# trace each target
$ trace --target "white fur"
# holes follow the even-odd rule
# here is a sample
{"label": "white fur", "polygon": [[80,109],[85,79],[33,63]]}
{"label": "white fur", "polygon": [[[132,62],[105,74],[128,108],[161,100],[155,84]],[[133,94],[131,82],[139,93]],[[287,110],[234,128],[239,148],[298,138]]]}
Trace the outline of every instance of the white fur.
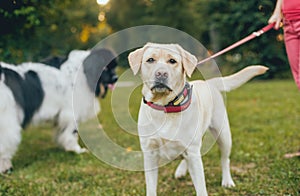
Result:
{"label": "white fur", "polygon": [[[83,66],[77,62],[82,62],[90,53],[90,51],[74,50],[69,55],[69,60],[64,63],[61,68],[62,72],[64,72],[72,83],[70,86],[72,87],[72,100],[74,108],[74,114],[77,121],[84,121],[92,117],[97,113],[100,112],[100,106],[98,100],[94,95],[94,92],[91,92],[86,81],[86,77],[83,71]],[[91,112],[95,110],[95,113]]]}
{"label": "white fur", "polygon": [[[162,158],[170,161],[183,153],[184,158],[176,170],[175,175],[176,179],[182,177],[189,171],[196,189],[197,195],[207,195],[204,173],[200,151],[202,138],[205,132],[208,128],[217,139],[221,151],[222,179],[222,186],[227,187],[231,187],[235,185],[230,174],[230,162],[229,157],[231,149],[231,134],[226,109],[223,102],[222,96],[218,88],[210,83],[210,81],[192,81],[193,93],[192,102],[188,109],[180,113],[166,114],[161,111],[157,111],[142,103],[139,114],[138,126],[141,145],[145,159],[144,159],[146,178],[147,190],[147,195],[155,195],[157,180],[158,161]],[[234,82],[238,85],[244,82],[241,75],[236,75],[241,79],[239,84],[235,82],[239,80],[231,80],[227,78],[223,80],[225,86],[232,86]],[[247,76],[254,76],[251,72],[247,72]],[[152,118],[150,122],[148,118],[149,113]],[[259,66],[254,69],[261,69]]]}
{"label": "white fur", "polygon": [[17,106],[15,102],[12,94],[10,90],[6,86],[3,82],[1,79],[0,84],[0,92],[1,96],[0,100],[0,112],[1,116],[0,121],[0,136],[1,134],[0,141],[0,173],[12,167],[11,160],[13,155],[16,151],[19,144],[21,140],[21,128],[18,117],[17,112]]}
{"label": "white fur", "polygon": [[[84,121],[92,117],[94,113],[91,111],[99,112],[100,109],[99,104],[93,92],[90,91],[84,74],[82,68],[82,63],[85,57],[89,55],[90,51],[75,51],[71,52],[68,60],[62,65],[61,70],[37,63],[24,63],[18,66],[11,65],[1,62],[1,66],[14,70],[23,76],[26,71],[32,70],[36,72],[40,78],[45,95],[44,99],[40,108],[34,115],[31,122],[36,124],[46,120],[52,120],[58,117],[57,121],[59,130],[56,135],[56,142],[67,151],[73,151],[77,153],[81,153],[86,151],[86,149],[80,147],[78,143],[78,134],[73,132],[76,128],[76,121]],[[24,117],[23,111],[19,107],[14,99],[11,89],[4,84],[4,75],[3,73],[0,82],[0,112],[1,116],[0,121],[0,173],[4,172],[12,167],[11,160],[16,151],[21,139],[21,123]],[[75,111],[73,107],[73,96],[77,96],[76,97]],[[74,86],[76,87],[74,92]]]}
{"label": "white fur", "polygon": [[[263,66],[250,66],[235,74],[227,77],[216,78],[206,81],[197,80],[189,83],[193,86],[191,104],[186,110],[176,113],[166,113],[152,108],[142,102],[139,113],[138,122],[138,131],[140,140],[141,148],[144,154],[144,165],[146,181],[146,190],[148,196],[156,195],[158,172],[158,167],[163,164],[167,163],[182,154],[184,158],[176,170],[175,175],[176,178],[184,177],[188,170],[191,177],[198,196],[207,194],[204,172],[200,150],[202,143],[202,137],[208,128],[216,139],[221,151],[222,179],[222,186],[227,187],[231,187],[235,186],[230,173],[230,162],[229,158],[232,142],[228,118],[222,95],[219,91],[229,91],[241,85],[256,75],[262,74],[268,69]],[[167,103],[175,98],[167,91],[166,96],[158,96],[151,93],[151,83],[148,88],[147,81],[155,81],[155,74],[151,75],[151,73],[155,73],[156,69],[162,70],[168,74],[168,81],[167,85],[172,87],[173,91],[180,92],[177,86],[183,86],[185,82],[184,70],[182,73],[183,77],[173,74],[177,70],[181,70],[193,65],[186,65],[178,58],[177,64],[170,64],[169,59],[174,57],[170,51],[176,51],[176,47],[180,49],[175,54],[179,54],[182,49],[175,45],[154,45],[150,43],[144,47],[133,52],[129,56],[129,61],[134,73],[141,72],[141,77],[144,81],[143,94],[149,102],[153,96],[155,103],[160,104],[162,99]],[[152,56],[155,60],[154,63],[148,63],[147,59]],[[192,55],[186,52],[186,58],[195,59]],[[144,53],[148,55],[145,59]],[[150,70],[145,71],[145,67]],[[174,86],[175,83],[179,84]]]}

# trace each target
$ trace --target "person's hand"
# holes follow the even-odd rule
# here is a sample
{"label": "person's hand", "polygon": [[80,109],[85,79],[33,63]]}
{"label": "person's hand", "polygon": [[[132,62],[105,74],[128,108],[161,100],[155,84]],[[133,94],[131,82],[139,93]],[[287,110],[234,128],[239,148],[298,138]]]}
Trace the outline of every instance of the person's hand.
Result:
{"label": "person's hand", "polygon": [[280,28],[280,24],[282,20],[282,16],[281,12],[277,13],[278,12],[274,12],[272,16],[269,18],[268,22],[269,24],[274,23],[275,23],[274,28],[274,29],[278,30]]}

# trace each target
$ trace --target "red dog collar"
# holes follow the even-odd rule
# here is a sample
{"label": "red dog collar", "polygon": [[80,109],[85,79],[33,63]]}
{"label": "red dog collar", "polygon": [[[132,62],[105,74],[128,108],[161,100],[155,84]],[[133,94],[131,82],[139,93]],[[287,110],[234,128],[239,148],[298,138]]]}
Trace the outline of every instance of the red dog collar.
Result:
{"label": "red dog collar", "polygon": [[184,88],[181,93],[177,96],[176,96],[174,100],[163,106],[161,105],[156,104],[152,102],[146,101],[144,97],[143,98],[143,102],[152,108],[158,110],[163,111],[166,113],[175,113],[183,111],[188,108],[191,102],[192,94],[192,85],[191,87],[189,83],[186,83]]}

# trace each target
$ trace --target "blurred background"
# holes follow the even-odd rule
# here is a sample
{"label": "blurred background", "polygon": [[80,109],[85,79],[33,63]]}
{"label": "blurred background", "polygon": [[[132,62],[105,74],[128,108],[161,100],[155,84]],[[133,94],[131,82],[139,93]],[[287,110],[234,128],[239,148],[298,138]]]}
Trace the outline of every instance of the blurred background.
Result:
{"label": "blurred background", "polygon": [[[275,7],[276,0],[254,0],[248,1],[238,0],[153,0],[29,0],[0,0],[0,61],[17,64],[26,61],[38,61],[51,55],[64,56],[72,49],[90,49],[103,39],[113,33],[126,28],[139,25],[162,25],[172,27],[190,34],[205,46],[212,54],[265,26]],[[272,69],[264,76],[266,79],[291,77],[283,41],[282,29],[277,31],[273,30],[221,56],[217,61],[221,69],[234,71],[250,64],[264,64]],[[121,66],[128,66],[125,54],[121,59]]]}

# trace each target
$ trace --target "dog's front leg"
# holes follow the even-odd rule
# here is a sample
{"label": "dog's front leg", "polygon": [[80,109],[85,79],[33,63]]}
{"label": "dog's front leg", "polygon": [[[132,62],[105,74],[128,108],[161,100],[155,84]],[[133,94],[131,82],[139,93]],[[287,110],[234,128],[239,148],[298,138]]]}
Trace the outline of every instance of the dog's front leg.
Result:
{"label": "dog's front leg", "polygon": [[191,152],[186,152],[184,156],[186,160],[188,165],[188,169],[193,182],[194,186],[196,190],[197,196],[206,196],[207,194],[205,179],[204,171],[203,166],[202,159],[200,153],[200,152],[196,154]]}
{"label": "dog's front leg", "polygon": [[158,177],[158,155],[156,152],[152,151],[147,151],[149,152],[144,152],[144,166],[146,182],[146,188],[147,196],[156,196],[157,183]]}
{"label": "dog's front leg", "polygon": [[56,138],[57,143],[67,151],[69,151],[74,152],[78,154],[83,153],[88,151],[84,148],[81,148],[79,144],[78,143],[78,132],[74,123],[73,113],[68,110],[63,110],[59,115],[58,123],[58,127],[59,129],[57,133]]}

